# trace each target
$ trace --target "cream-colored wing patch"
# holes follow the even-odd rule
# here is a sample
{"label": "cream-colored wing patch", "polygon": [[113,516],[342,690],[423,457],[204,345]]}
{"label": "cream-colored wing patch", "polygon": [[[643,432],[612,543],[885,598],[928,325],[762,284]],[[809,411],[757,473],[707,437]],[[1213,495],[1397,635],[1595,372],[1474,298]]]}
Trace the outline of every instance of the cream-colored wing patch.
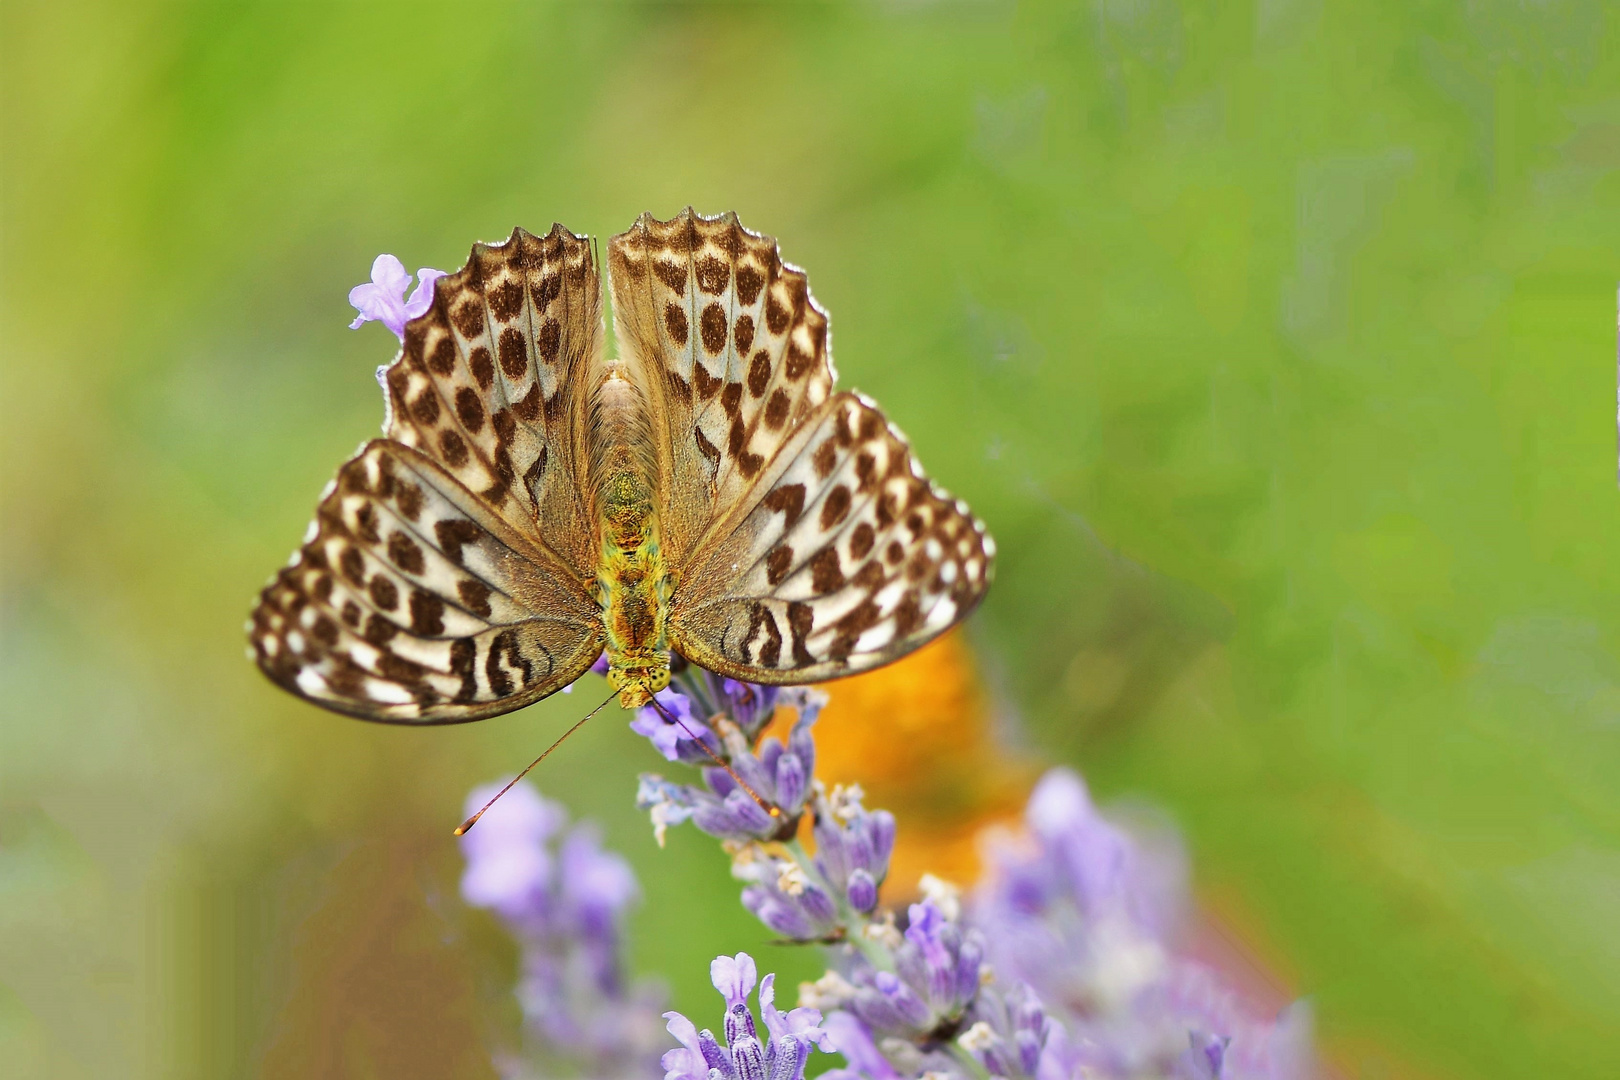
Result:
{"label": "cream-colored wing patch", "polygon": [[920,646],[969,614],[983,596],[993,575],[994,542],[968,508],[933,485],[919,468],[905,440],[868,399],[844,392],[833,397],[785,446],[779,462],[762,475],[761,492],[729,534],[708,545],[677,583],[668,620],[673,647],[684,656],[707,669],[754,683],[797,683],[837,677],[884,664]]}
{"label": "cream-colored wing patch", "polygon": [[603,346],[600,283],[590,242],[557,225],[543,238],[517,228],[503,245],[475,245],[464,268],[437,281],[432,308],[406,325],[402,354],[385,372],[390,408],[385,434],[431,457],[513,528],[541,540],[582,579],[594,572],[595,534],[583,493],[587,452],[584,427],[592,368]]}
{"label": "cream-colored wing patch", "polygon": [[264,589],[248,627],[252,652],[262,670],[278,684],[316,704],[358,717],[385,722],[435,724],[473,720],[521,707],[568,685],[586,671],[602,650],[600,611],[571,572],[509,527],[432,460],[398,443],[376,439],[342,467],[320,503],[305,544]]}
{"label": "cream-colored wing patch", "polygon": [[835,379],[829,352],[827,317],[812,300],[805,274],[780,259],[774,239],[744,229],[733,214],[707,219],[688,209],[667,223],[644,213],[631,229],[609,240],[609,275],[620,347],[651,408],[665,557],[674,568],[685,566],[714,535],[715,525],[745,501],[793,431],[829,398]]}

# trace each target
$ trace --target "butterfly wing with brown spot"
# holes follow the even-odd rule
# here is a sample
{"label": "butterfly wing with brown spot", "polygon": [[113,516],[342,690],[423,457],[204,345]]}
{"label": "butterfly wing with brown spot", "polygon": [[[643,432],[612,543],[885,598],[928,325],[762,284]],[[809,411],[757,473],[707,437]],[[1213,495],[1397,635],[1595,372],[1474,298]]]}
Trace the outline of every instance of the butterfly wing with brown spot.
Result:
{"label": "butterfly wing with brown spot", "polygon": [[511,528],[434,462],[399,443],[378,439],[345,464],[320,504],[307,541],[263,591],[249,631],[258,664],[276,683],[318,704],[366,719],[402,723],[450,723],[476,719],[521,707],[567,685],[584,673],[602,650],[599,609],[545,552]]}
{"label": "butterfly wing with brown spot", "polygon": [[601,352],[602,321],[600,283],[589,241],[557,225],[543,238],[517,228],[503,245],[474,245],[466,267],[437,281],[431,309],[407,325],[401,355],[384,373],[391,408],[384,434],[431,457],[511,526],[527,535],[541,532],[544,543],[582,580],[593,575],[596,555],[593,526],[580,481],[587,457],[584,417],[591,383],[590,370]]}
{"label": "butterfly wing with brown spot", "polygon": [[715,522],[746,500],[788,436],[829,398],[835,378],[827,353],[827,317],[811,300],[805,274],[781,261],[775,240],[744,230],[733,213],[708,220],[688,210],[666,223],[644,213],[631,229],[609,241],[610,282],[621,354],[630,362],[652,412],[665,559],[679,567],[712,538]]}
{"label": "butterfly wing with brown spot", "polygon": [[510,711],[569,685],[602,651],[601,612],[584,585],[594,571],[594,535],[579,480],[586,457],[582,419],[590,369],[601,353],[600,285],[589,242],[557,226],[544,238],[518,230],[501,246],[476,245],[464,269],[437,282],[432,308],[406,326],[401,355],[383,372],[390,406],[384,434],[343,467],[319,508],[308,541],[264,591],[249,628],[252,647],[260,667],[282,686],[318,704],[367,719],[404,723],[452,723]]}
{"label": "butterfly wing with brown spot", "polygon": [[610,277],[623,354],[635,362],[646,385],[667,493],[660,513],[674,524],[668,549],[675,580],[668,625],[674,649],[700,666],[741,680],[773,684],[815,681],[876,667],[916,648],[968,614],[983,596],[992,574],[994,543],[964,505],[939,491],[922,473],[905,441],[871,402],[852,393],[835,394],[826,318],[810,296],[805,274],[780,260],[774,240],[743,230],[733,214],[709,221],[688,211],[667,223],[644,217],[610,244]]}

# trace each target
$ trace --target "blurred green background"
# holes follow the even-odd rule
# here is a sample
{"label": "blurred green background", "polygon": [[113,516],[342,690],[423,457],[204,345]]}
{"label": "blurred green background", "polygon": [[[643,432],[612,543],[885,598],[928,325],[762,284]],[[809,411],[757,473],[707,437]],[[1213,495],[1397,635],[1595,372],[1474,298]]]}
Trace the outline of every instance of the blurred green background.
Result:
{"label": "blurred green background", "polygon": [[[1620,520],[1612,391],[1620,217],[1620,65],[1614,8],[1575,2],[1185,4],[1154,1],[827,5],[7,3],[0,8],[3,103],[3,706],[0,775],[0,1072],[28,1077],[486,1077],[489,1045],[512,1028],[510,946],[459,903],[451,829],[466,790],[523,762],[581,707],[570,697],[463,729],[392,730],[328,715],[274,690],[243,660],[240,627],[259,585],[295,545],[323,483],[382,417],[372,369],[395,351],[385,330],[349,331],[346,295],[382,250],[416,266],[459,267],[471,242],[553,222],[606,236],[643,211],[735,209],[805,268],[832,318],[842,379],[881,400],[938,479],[974,504],[1001,541],[998,585],[972,628],[987,669],[1042,754],[1078,764],[1105,798],[1134,793],[1166,807],[1188,834],[1199,892],[1315,1011],[1323,1052],[1347,1078],[1620,1075]],[[712,844],[679,830],[660,854],[629,799],[650,754],[612,717],[594,722],[540,786],[604,822],[644,880],[634,962],[669,975],[678,1007],[708,1009],[707,958],[746,946],[796,981],[815,958],[765,946]]]}

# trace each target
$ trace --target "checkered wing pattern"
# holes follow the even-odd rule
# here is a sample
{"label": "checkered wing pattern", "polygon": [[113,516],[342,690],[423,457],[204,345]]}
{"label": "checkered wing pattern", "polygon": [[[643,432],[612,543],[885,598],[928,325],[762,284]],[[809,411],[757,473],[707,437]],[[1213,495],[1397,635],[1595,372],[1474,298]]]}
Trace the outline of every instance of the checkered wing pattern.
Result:
{"label": "checkered wing pattern", "polygon": [[689,210],[665,223],[644,213],[631,229],[609,241],[609,274],[621,355],[630,361],[651,409],[664,550],[670,565],[681,566],[714,538],[714,526],[754,493],[767,462],[774,460],[785,442],[830,396],[835,379],[828,348],[828,319],[811,298],[805,273],[781,261],[774,239],[744,230],[733,213],[709,220]]}
{"label": "checkered wing pattern", "polygon": [[515,531],[457,479],[419,452],[389,440],[375,440],[343,466],[323,497],[302,547],[265,588],[248,627],[251,649],[260,668],[279,685],[322,706],[370,720],[400,723],[455,723],[511,711],[547,695],[582,676],[603,649],[599,608],[551,555]]}
{"label": "checkered wing pattern", "polygon": [[595,538],[579,475],[586,456],[584,424],[590,371],[602,351],[600,284],[590,243],[557,226],[541,238],[518,229],[501,245],[475,245],[464,268],[437,281],[431,308],[406,326],[401,353],[383,373],[389,406],[385,434],[343,467],[319,506],[304,545],[264,590],[249,626],[251,648],[261,668],[282,686],[320,705],[367,719],[403,723],[449,723],[476,719],[521,707],[571,683],[601,654],[601,611],[582,584],[594,574]]}
{"label": "checkered wing pattern", "polygon": [[794,434],[735,523],[681,575],[671,607],[671,635],[678,652],[704,667],[746,681],[770,684],[807,682],[847,675],[887,663],[924,644],[970,613],[987,590],[993,570],[994,542],[963,502],[951,498],[924,476],[905,440],[867,398],[840,392]]}
{"label": "checkered wing pattern", "polygon": [[597,540],[582,482],[588,451],[584,418],[602,343],[600,283],[590,242],[557,225],[543,238],[518,229],[502,245],[475,244],[464,268],[437,281],[433,307],[406,326],[402,354],[384,373],[390,405],[385,434],[433,459],[507,524],[535,537],[582,580],[594,575]]}
{"label": "checkered wing pattern", "polygon": [[979,520],[924,477],[905,440],[871,401],[851,393],[835,394],[827,317],[812,298],[805,273],[781,260],[775,241],[744,229],[733,214],[707,220],[689,210],[665,223],[646,215],[609,244],[609,271],[622,354],[632,361],[652,408],[669,561],[676,579],[668,616],[672,644],[682,655],[710,670],[757,683],[797,683],[837,677],[886,663],[930,640],[972,610],[990,582],[994,546]]}

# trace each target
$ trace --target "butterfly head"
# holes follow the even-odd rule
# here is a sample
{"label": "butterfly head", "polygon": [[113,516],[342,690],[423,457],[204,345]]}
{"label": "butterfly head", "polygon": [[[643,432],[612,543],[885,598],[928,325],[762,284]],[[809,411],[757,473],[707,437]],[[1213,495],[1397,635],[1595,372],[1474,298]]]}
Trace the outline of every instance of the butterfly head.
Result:
{"label": "butterfly head", "polygon": [[644,655],[626,654],[615,657],[611,660],[607,676],[610,687],[618,692],[621,706],[627,709],[639,708],[650,703],[654,694],[668,687],[671,677],[668,654],[649,650]]}

